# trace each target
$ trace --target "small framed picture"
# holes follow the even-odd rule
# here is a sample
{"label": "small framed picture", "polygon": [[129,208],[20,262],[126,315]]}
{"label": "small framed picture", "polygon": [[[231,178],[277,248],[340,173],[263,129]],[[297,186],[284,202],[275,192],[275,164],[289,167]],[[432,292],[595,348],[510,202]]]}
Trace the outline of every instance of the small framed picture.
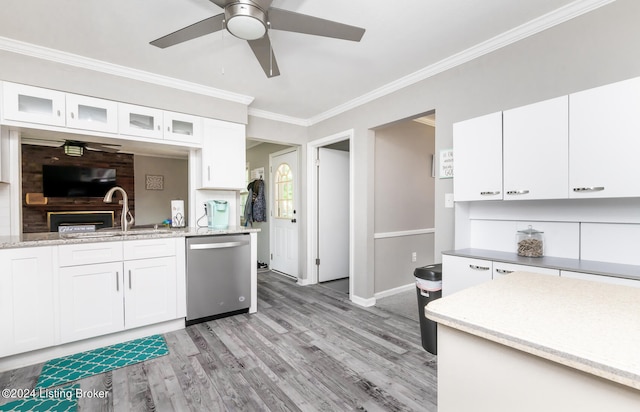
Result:
{"label": "small framed picture", "polygon": [[146,175],[146,190],[163,190],[164,188],[164,177],[161,175]]}
{"label": "small framed picture", "polygon": [[439,179],[448,178],[453,178],[454,174],[453,155],[453,149],[445,149],[440,151],[439,162]]}

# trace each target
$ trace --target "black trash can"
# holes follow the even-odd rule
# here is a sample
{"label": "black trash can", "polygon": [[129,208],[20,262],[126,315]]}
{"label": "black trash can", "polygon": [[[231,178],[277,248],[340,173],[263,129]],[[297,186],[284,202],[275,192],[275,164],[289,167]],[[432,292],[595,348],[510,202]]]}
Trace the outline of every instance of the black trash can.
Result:
{"label": "black trash can", "polygon": [[433,355],[437,355],[437,323],[431,320],[426,318],[424,308],[429,302],[442,297],[442,264],[435,264],[417,268],[413,271],[416,279],[416,286],[418,305],[418,311],[420,322],[422,344],[423,348]]}

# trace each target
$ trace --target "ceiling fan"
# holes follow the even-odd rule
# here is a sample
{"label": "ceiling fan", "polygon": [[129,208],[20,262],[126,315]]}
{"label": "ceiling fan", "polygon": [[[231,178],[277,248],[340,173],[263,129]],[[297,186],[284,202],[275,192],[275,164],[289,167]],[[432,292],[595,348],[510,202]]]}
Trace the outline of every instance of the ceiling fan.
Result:
{"label": "ceiling fan", "polygon": [[[56,146],[63,148],[66,155],[71,156],[78,157],[83,155],[85,149],[94,151],[98,151],[110,153],[118,153],[120,145],[112,144],[106,144],[91,142],[87,142],[75,140],[64,140],[61,145]],[[28,144],[35,141],[42,142],[47,142],[46,146],[53,146],[53,143],[60,143],[60,141],[30,137],[26,137],[22,142]]]}
{"label": "ceiling fan", "polygon": [[268,78],[278,76],[280,72],[272,48],[268,33],[270,29],[287,31],[354,41],[360,41],[364,34],[365,29],[277,8],[271,7],[272,0],[209,0],[213,3],[224,9],[223,13],[208,18],[150,42],[149,44],[162,48],[171,46],[212,33],[225,29],[238,38],[247,40],[253,52]]}

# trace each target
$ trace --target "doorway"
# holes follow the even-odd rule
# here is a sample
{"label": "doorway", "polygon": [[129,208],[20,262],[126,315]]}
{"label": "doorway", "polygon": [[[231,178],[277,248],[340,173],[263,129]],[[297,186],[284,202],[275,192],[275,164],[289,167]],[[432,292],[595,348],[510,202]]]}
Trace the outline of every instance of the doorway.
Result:
{"label": "doorway", "polygon": [[307,284],[322,282],[342,282],[351,299],[353,292],[353,239],[354,229],[353,206],[354,201],[353,197],[354,173],[353,129],[309,143],[307,152],[309,169],[308,176],[308,207],[309,211],[308,228],[308,241]]}
{"label": "doorway", "polygon": [[298,220],[298,211],[300,206],[299,195],[298,151],[296,147],[278,152],[269,155],[269,168],[271,172],[270,185],[270,193],[272,193],[271,208],[270,247],[270,266],[271,270],[299,279],[298,243],[299,239]]}

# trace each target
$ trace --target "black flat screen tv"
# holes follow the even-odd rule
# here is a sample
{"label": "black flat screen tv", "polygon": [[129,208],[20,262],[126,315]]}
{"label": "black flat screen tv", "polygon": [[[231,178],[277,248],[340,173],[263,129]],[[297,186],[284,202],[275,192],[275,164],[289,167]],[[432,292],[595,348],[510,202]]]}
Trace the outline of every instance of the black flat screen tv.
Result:
{"label": "black flat screen tv", "polygon": [[43,165],[43,195],[46,197],[103,197],[109,189],[116,185],[116,170],[112,168],[102,168],[71,166]]}

